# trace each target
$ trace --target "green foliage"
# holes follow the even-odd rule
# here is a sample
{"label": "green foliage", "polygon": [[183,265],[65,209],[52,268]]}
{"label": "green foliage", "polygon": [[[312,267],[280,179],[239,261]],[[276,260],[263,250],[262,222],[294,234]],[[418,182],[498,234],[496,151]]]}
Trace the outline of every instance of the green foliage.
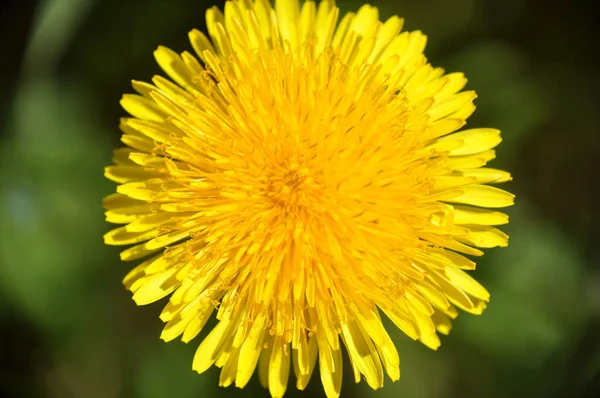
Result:
{"label": "green foliage", "polygon": [[[138,310],[119,283],[131,265],[120,263],[116,249],[102,245],[102,235],[110,228],[103,220],[101,198],[114,189],[103,177],[103,167],[109,164],[112,150],[118,143],[119,96],[131,79],[146,79],[159,70],[152,64],[151,49],[160,44],[184,46],[187,30],[202,26],[203,12],[212,2],[185,0],[173,4],[160,0],[138,3],[111,1],[93,3],[50,0],[43,3],[0,142],[0,264],[0,313],[3,330],[11,330],[15,316],[31,330],[41,350],[31,355],[29,340],[15,341],[25,360],[36,364],[23,371],[41,397],[166,397],[269,396],[254,379],[245,391],[218,389],[216,371],[199,376],[189,369],[197,343],[160,342],[159,304]],[[438,352],[428,350],[396,331],[391,332],[400,352],[402,379],[394,384],[388,381],[381,392],[372,392],[364,383],[355,387],[348,371],[343,392],[346,397],[467,397],[550,396],[566,370],[581,367],[584,382],[600,372],[599,349],[594,356],[570,358],[580,339],[599,317],[593,303],[594,270],[591,237],[599,228],[590,221],[594,208],[574,205],[580,221],[569,224],[556,208],[545,208],[539,199],[542,188],[533,169],[554,170],[570,140],[598,143],[591,138],[596,112],[588,110],[585,126],[573,122],[582,106],[594,102],[593,94],[576,75],[585,72],[585,63],[574,58],[558,64],[548,61],[543,40],[520,43],[508,29],[490,29],[493,10],[485,0],[441,1],[374,1],[383,19],[394,13],[405,17],[408,29],[423,29],[429,37],[429,56],[434,64],[467,73],[469,87],[478,91],[477,110],[470,125],[500,127],[504,138],[497,166],[509,169],[516,179],[509,189],[517,194],[517,206],[511,210],[511,224],[504,229],[512,236],[509,248],[490,251],[478,264],[476,274],[492,292],[492,302],[482,318],[461,314]],[[523,161],[532,147],[551,153],[540,167]],[[323,395],[315,376],[305,393],[296,392],[290,383],[289,397]],[[516,24],[526,11],[512,2],[508,14]],[[561,141],[543,139],[564,126],[572,126]],[[566,92],[555,81],[555,71],[574,82]],[[569,190],[555,192],[550,202],[569,203]],[[359,2],[338,0],[343,12],[357,9]]]}

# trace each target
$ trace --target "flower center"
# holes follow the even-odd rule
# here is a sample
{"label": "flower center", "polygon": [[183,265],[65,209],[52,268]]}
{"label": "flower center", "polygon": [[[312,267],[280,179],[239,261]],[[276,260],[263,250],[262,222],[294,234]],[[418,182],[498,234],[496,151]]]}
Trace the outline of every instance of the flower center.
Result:
{"label": "flower center", "polygon": [[285,184],[290,190],[291,188],[291,192],[293,192],[297,191],[300,185],[305,181],[307,177],[301,173],[296,170],[291,170],[284,176]]}
{"label": "flower center", "polygon": [[266,195],[275,207],[287,213],[295,213],[298,215],[305,212],[314,206],[316,198],[322,196],[320,184],[311,176],[312,173],[307,169],[299,169],[292,167],[278,176],[271,177],[267,185]]}

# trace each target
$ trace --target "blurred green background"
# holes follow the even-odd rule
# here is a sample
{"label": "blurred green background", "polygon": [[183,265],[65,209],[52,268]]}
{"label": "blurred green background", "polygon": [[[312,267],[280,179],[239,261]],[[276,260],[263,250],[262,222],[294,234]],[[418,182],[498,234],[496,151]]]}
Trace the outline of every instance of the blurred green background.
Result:
{"label": "blurred green background", "polygon": [[[151,53],[160,43],[178,51],[191,50],[186,33],[195,27],[205,30],[204,11],[218,0],[135,1],[48,0],[3,2],[0,28],[2,35],[0,74],[0,265],[0,397],[108,398],[113,397],[269,397],[254,379],[245,390],[219,388],[216,369],[199,376],[190,369],[197,343],[165,343],[158,339],[162,325],[158,317],[162,304],[136,308],[120,281],[132,264],[119,262],[117,249],[103,246],[102,235],[111,227],[104,222],[101,199],[115,188],[103,178],[103,166],[110,164],[111,150],[119,145],[118,117],[125,115],[118,105],[121,94],[130,91],[130,79],[146,80],[159,71]],[[549,0],[373,0],[383,19],[395,14],[405,17],[407,30],[422,29],[429,37],[427,54],[431,62],[450,71],[464,71],[469,79],[469,87],[478,91],[477,109],[468,126],[501,128],[504,139],[493,166],[511,171],[516,179],[505,187],[517,194],[517,205],[509,210],[512,222],[504,229],[512,236],[509,248],[488,251],[474,273],[492,291],[492,303],[481,318],[462,314],[437,353],[393,331],[401,357],[402,380],[375,392],[345,376],[342,397],[412,398],[489,397],[600,397],[600,221],[598,196],[592,194],[600,180],[600,170],[596,162],[600,153],[600,93],[598,33],[592,4]],[[323,397],[317,374],[303,394],[289,384],[288,397]],[[337,1],[343,12],[358,9],[357,0]]]}

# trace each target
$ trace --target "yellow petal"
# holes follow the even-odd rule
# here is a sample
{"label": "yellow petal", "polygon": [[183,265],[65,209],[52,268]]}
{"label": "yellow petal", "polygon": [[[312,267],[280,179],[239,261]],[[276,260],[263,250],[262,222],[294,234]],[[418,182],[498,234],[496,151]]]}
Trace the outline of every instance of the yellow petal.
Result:
{"label": "yellow petal", "polygon": [[270,362],[271,354],[273,347],[273,340],[274,340],[272,336],[267,336],[264,346],[259,359],[258,369],[259,381],[262,387],[266,389],[269,387],[269,378]]}
{"label": "yellow petal", "polygon": [[471,102],[477,97],[474,91],[467,91],[455,94],[448,98],[440,102],[434,104],[428,112],[428,113],[433,121],[439,120],[461,110],[465,106]]}
{"label": "yellow petal", "polygon": [[189,32],[189,38],[193,48],[201,60],[206,63],[206,60],[204,56],[204,51],[209,51],[216,55],[216,51],[213,46],[209,39],[201,31],[194,29]]}
{"label": "yellow petal", "polygon": [[455,205],[454,208],[454,224],[461,224],[498,225],[507,224],[509,220],[508,215],[500,212],[472,207]]}
{"label": "yellow petal", "polygon": [[432,316],[432,321],[434,322],[437,332],[442,333],[440,334],[448,335],[452,327],[450,319],[447,315],[440,311],[436,311]]}
{"label": "yellow petal", "polygon": [[125,250],[120,253],[120,259],[123,261],[130,261],[145,257],[146,256],[155,252],[157,249],[150,250],[146,248],[145,242],[144,244],[140,244],[129,248]]}
{"label": "yellow petal", "polygon": [[151,239],[158,235],[158,231],[156,229],[147,231],[137,232],[131,232],[127,231],[126,227],[121,227],[112,230],[104,235],[104,240],[105,244],[112,245],[126,245],[141,242],[146,240]]}
{"label": "yellow petal", "polygon": [[473,154],[485,151],[495,147],[501,142],[500,131],[495,129],[487,128],[480,128],[476,129],[472,129],[459,132],[440,138],[437,142],[459,141],[463,144],[455,149],[450,150],[449,154],[453,156],[460,156]]}
{"label": "yellow petal", "polygon": [[138,95],[130,94],[124,94],[120,102],[121,106],[130,114],[135,117],[144,120],[163,122],[166,115],[156,104],[155,102],[147,98]]}
{"label": "yellow petal", "polygon": [[163,247],[187,238],[193,235],[193,231],[189,229],[185,230],[178,230],[167,233],[157,237],[151,240],[146,243],[146,248],[151,250]]}
{"label": "yellow petal", "polygon": [[329,372],[325,364],[329,359],[324,358],[326,354],[323,350],[319,349],[319,364],[321,379],[327,398],[338,398],[341,392],[342,376],[342,370],[343,362],[341,349],[331,351],[334,369],[333,372]]}
{"label": "yellow petal", "polygon": [[318,6],[315,25],[315,37],[317,41],[317,45],[315,49],[316,54],[321,54],[331,43],[335,31],[336,25],[339,15],[339,9],[335,6],[333,1],[324,0],[326,1],[320,1]]}
{"label": "yellow petal", "polygon": [[132,285],[140,279],[146,275],[145,270],[147,266],[157,258],[157,257],[150,259],[145,261],[133,268],[124,278],[122,282],[127,289],[130,290]]}
{"label": "yellow petal", "polygon": [[192,75],[190,71],[177,53],[163,46],[160,46],[155,50],[154,55],[156,60],[159,65],[171,79],[184,88],[190,86],[192,79]]}
{"label": "yellow petal", "polygon": [[151,98],[149,94],[153,91],[157,88],[148,83],[134,80],[132,80],[132,86],[134,90],[144,97],[148,99],[152,99]]}
{"label": "yellow petal", "polygon": [[495,158],[495,150],[486,150],[488,151],[480,152],[475,154],[463,156],[453,156],[447,159],[446,166],[452,169],[472,169],[480,167],[485,165],[489,161]]}
{"label": "yellow petal", "polygon": [[389,44],[400,32],[402,28],[404,21],[403,19],[396,16],[391,16],[383,25],[379,31],[377,36],[377,40],[374,48],[367,62],[373,63],[376,59]]}
{"label": "yellow petal", "polygon": [[223,387],[227,387],[233,383],[236,378],[236,374],[239,361],[238,362],[239,354],[239,346],[238,348],[232,349],[232,351],[229,355],[222,369],[219,380],[219,386]]}
{"label": "yellow petal", "polygon": [[489,226],[483,226],[473,225],[468,227],[471,231],[464,235],[457,236],[456,239],[471,245],[484,248],[501,247],[506,247],[508,244],[508,235],[493,227]]}
{"label": "yellow petal", "polygon": [[479,299],[487,301],[489,300],[490,296],[489,292],[480,284],[473,278],[467,273],[457,268],[451,266],[447,266],[445,270],[445,274],[449,281],[470,295]]}
{"label": "yellow petal", "polygon": [[103,203],[105,209],[110,210],[121,208],[134,207],[145,204],[145,202],[137,200],[130,198],[125,195],[118,193],[113,193],[104,198]]}
{"label": "yellow petal", "polygon": [[400,376],[400,371],[399,367],[400,361],[398,353],[390,337],[386,331],[384,339],[384,343],[380,345],[375,345],[378,351],[383,363],[389,378],[393,381],[399,380]]}
{"label": "yellow petal", "polygon": [[227,337],[226,332],[229,328],[231,321],[229,317],[221,320],[202,342],[199,346],[193,360],[192,369],[198,373],[202,373],[211,367],[215,362],[217,351],[222,342],[223,339]]}
{"label": "yellow petal", "polygon": [[331,43],[331,48],[336,49],[340,48],[345,41],[347,36],[347,33],[354,20],[355,14],[351,12],[346,13],[338,25],[336,29],[333,37]]}
{"label": "yellow petal", "polygon": [[175,317],[166,324],[161,333],[160,338],[166,342],[172,341],[173,340],[183,333],[187,326],[193,319],[192,317],[180,318],[182,317]]}
{"label": "yellow petal", "polygon": [[438,286],[440,291],[444,293],[448,299],[452,304],[459,305],[464,309],[470,309],[474,307],[473,303],[467,294],[457,286],[452,283],[446,276],[441,274],[436,270],[432,270],[428,275],[431,281]]}
{"label": "yellow petal", "polygon": [[417,291],[426,299],[432,303],[435,306],[441,309],[447,309],[450,305],[448,301],[444,295],[435,287],[427,282],[423,281],[424,282],[417,283],[416,286]]}
{"label": "yellow petal", "polygon": [[440,91],[436,93],[435,97],[434,97],[436,101],[440,102],[448,98],[461,90],[466,86],[467,80],[463,73],[451,73],[444,76],[446,79],[446,83]]}
{"label": "yellow petal", "polygon": [[[154,75],[152,80],[157,87],[163,92],[167,94],[170,98],[174,98],[185,103],[190,104],[196,99],[189,93],[167,79],[159,75]],[[192,56],[187,53],[183,53],[187,57],[184,59],[188,59]],[[151,98],[150,92],[148,97]],[[197,73],[199,74],[202,72],[198,71]]]}
{"label": "yellow petal", "polygon": [[[317,339],[314,335],[309,337],[307,341],[305,340],[299,345],[297,350],[293,350],[294,367],[297,378],[297,388],[300,390],[304,390],[309,382],[315,367],[318,351]],[[304,357],[306,358],[304,360],[300,359]]]}
{"label": "yellow petal", "polygon": [[419,340],[425,345],[433,350],[437,350],[441,343],[435,331],[435,326],[431,320],[430,315],[425,313],[421,311],[416,307],[411,305],[410,309],[411,313],[414,318],[419,329]]}
{"label": "yellow petal", "polygon": [[419,339],[419,330],[413,319],[410,318],[408,314],[404,314],[396,308],[382,308],[382,310],[391,321],[401,330],[408,336],[414,340]]}
{"label": "yellow petal", "polygon": [[316,5],[314,1],[305,1],[302,7],[299,18],[300,40],[301,43],[305,43],[314,36],[314,32],[316,16]]}
{"label": "yellow petal", "polygon": [[104,175],[107,178],[118,183],[123,183],[137,181],[141,181],[153,178],[158,178],[164,176],[164,172],[154,169],[135,166],[116,165],[106,167]]}
{"label": "yellow petal", "polygon": [[371,341],[364,333],[355,321],[350,323],[341,323],[341,329],[350,359],[357,368],[365,377],[370,387],[374,389],[380,388],[383,383],[383,371],[379,357]]}
{"label": "yellow petal", "polygon": [[283,40],[288,41],[292,49],[297,49],[298,43],[298,24],[300,14],[299,1],[295,0],[275,0],[275,8],[279,31]]}
{"label": "yellow petal", "polygon": [[249,381],[257,365],[261,351],[263,347],[264,334],[264,330],[260,332],[251,332],[247,338],[246,338],[241,347],[235,385],[239,388],[243,388]]}
{"label": "yellow petal", "polygon": [[510,206],[514,203],[514,195],[503,190],[493,187],[482,185],[469,185],[471,186],[461,187],[462,194],[447,200],[449,202],[459,203],[483,207],[490,208],[498,208]]}
{"label": "yellow petal", "polygon": [[190,323],[186,327],[181,340],[185,343],[189,342],[199,334],[202,330],[211,316],[214,309],[212,303],[209,303],[209,305],[195,317],[193,317]]}
{"label": "yellow petal", "polygon": [[179,270],[175,268],[160,273],[149,275],[140,279],[141,286],[134,292],[133,299],[137,305],[146,305],[165,297],[173,291],[181,282],[174,278],[175,273]]}
{"label": "yellow petal", "polygon": [[510,181],[512,180],[511,174],[505,171],[496,169],[488,168],[477,168],[473,169],[462,169],[459,173],[463,176],[472,178],[476,183],[481,184],[500,183]]}
{"label": "yellow petal", "polygon": [[290,364],[289,345],[283,341],[283,337],[276,337],[271,354],[269,369],[268,380],[269,390],[273,398],[281,398],[285,393],[287,387],[289,374]]}

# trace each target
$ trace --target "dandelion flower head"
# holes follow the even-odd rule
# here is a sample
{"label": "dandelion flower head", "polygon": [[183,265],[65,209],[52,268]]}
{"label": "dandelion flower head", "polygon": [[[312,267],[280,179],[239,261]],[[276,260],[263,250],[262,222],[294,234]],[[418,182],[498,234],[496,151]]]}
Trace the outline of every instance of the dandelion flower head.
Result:
{"label": "dandelion flower head", "polygon": [[[493,209],[512,205],[514,195],[490,185],[511,180],[507,172],[483,166],[495,157],[494,147],[501,142],[499,131],[489,128],[462,129],[474,109],[474,91],[464,91],[466,77],[429,65],[423,53],[427,38],[420,31],[402,32],[403,20],[395,16],[380,23],[377,8],[367,5],[342,17],[332,0],[298,2],[294,0],[232,0],[226,3],[223,13],[215,7],[206,12],[208,36],[195,29],[188,35],[196,55],[160,47],[153,54],[168,78],[156,75],[150,83],[133,81],[134,94],[124,94],[121,104],[131,116],[120,120],[124,147],[115,151],[114,164],[106,168],[105,176],[118,183],[117,192],[105,198],[106,219],[121,226],[104,235],[109,245],[132,245],[121,253],[122,261],[143,260],[123,280],[139,306],[170,296],[160,318],[166,323],[161,338],[167,341],[179,338],[188,343],[204,331],[191,368],[201,373],[214,365],[220,368],[220,385],[244,387],[255,372],[273,397],[283,397],[291,371],[295,373],[297,388],[304,389],[316,367],[328,398],[340,395],[342,375],[342,351],[346,351],[357,383],[363,378],[373,390],[383,386],[385,373],[392,380],[400,379],[399,355],[384,326],[385,317],[408,336],[435,350],[440,344],[438,333],[447,334],[458,309],[480,315],[490,297],[487,291],[466,272],[475,268],[472,258],[483,254],[480,249],[507,245],[508,237],[494,226],[509,222],[506,215]],[[217,326],[203,328],[214,317]]]}

